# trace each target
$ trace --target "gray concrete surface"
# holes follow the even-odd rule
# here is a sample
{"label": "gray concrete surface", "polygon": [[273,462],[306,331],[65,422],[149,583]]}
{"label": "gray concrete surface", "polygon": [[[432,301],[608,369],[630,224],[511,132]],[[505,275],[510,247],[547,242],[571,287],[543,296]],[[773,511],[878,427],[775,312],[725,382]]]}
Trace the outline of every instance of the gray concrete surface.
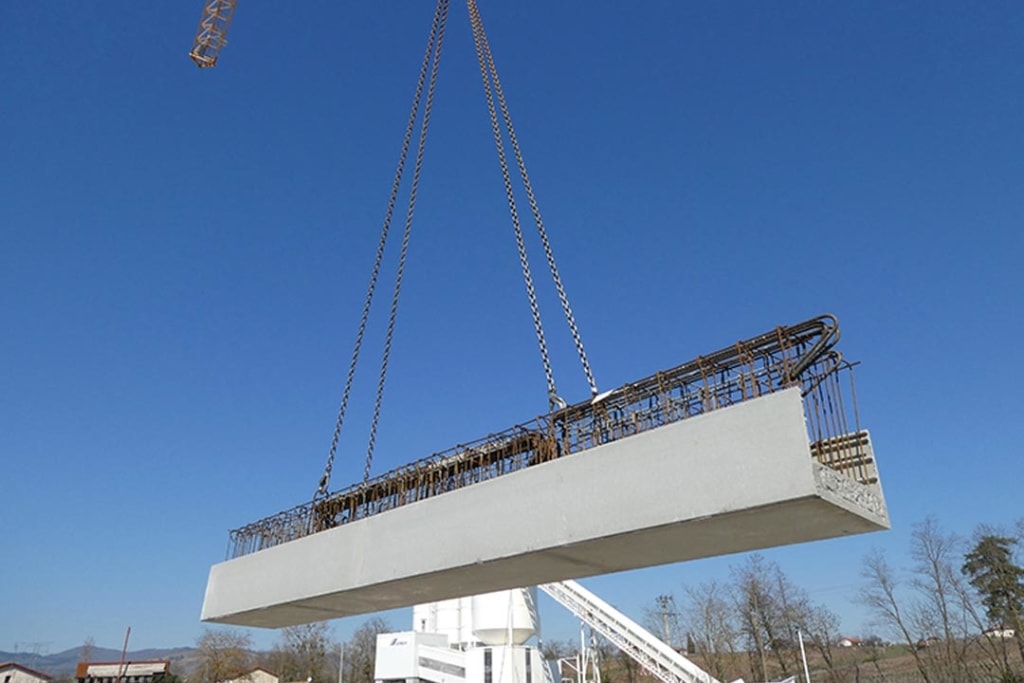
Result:
{"label": "gray concrete surface", "polygon": [[811,457],[799,389],[795,388],[686,420],[326,531],[215,565],[211,570],[202,612],[203,621],[272,628],[377,611],[455,597],[878,530],[890,526],[879,485],[864,486],[821,468]]}

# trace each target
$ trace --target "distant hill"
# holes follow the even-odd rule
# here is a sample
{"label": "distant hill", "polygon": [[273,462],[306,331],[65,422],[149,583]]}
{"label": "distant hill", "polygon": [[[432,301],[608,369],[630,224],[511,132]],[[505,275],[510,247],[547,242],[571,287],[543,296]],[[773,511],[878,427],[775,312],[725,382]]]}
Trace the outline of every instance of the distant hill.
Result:
{"label": "distant hill", "polygon": [[[0,662],[12,661],[47,674],[55,678],[73,678],[81,653],[81,646],[49,655],[39,655],[23,652],[16,653],[0,651]],[[125,661],[133,661],[166,659],[171,661],[171,672],[185,677],[195,668],[197,649],[189,647],[153,648],[129,651],[125,656]],[[109,648],[93,647],[90,661],[120,662],[121,651]]]}

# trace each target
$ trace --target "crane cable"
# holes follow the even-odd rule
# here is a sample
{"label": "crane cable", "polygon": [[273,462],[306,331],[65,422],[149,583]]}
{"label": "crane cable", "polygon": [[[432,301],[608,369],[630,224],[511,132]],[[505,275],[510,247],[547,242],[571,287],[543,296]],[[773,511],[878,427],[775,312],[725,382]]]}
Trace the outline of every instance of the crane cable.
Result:
{"label": "crane cable", "polygon": [[439,59],[450,0],[438,0],[429,37],[420,70],[385,216],[355,341],[324,473],[313,496],[314,502],[328,494],[332,470],[352,388],[357,364],[366,328],[401,183],[424,88],[430,68],[430,79],[423,121],[417,146],[414,176],[403,238],[402,253],[393,299],[387,339],[378,386],[373,425],[364,472],[364,480],[368,478],[372,460],[375,437],[392,335],[409,236],[426,135],[426,129],[432,103]]}
{"label": "crane cable", "polygon": [[554,257],[552,249],[527,172],[526,168],[480,14],[475,0],[467,0],[467,5],[499,162],[502,174],[519,253],[520,261],[546,378],[551,407],[564,407],[565,403],[558,395],[552,370],[521,227],[494,101],[496,96],[512,149],[560,302],[592,395],[598,395],[598,390]]}

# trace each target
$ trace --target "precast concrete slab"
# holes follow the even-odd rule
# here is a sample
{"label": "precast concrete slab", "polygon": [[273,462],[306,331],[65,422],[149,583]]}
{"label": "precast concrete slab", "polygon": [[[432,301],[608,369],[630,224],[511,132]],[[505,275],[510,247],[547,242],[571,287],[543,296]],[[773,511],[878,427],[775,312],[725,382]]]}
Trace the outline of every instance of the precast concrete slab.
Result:
{"label": "precast concrete slab", "polygon": [[462,596],[885,529],[890,525],[877,475],[860,481],[820,464],[812,456],[799,387],[793,387],[567,456],[217,564],[211,570],[202,612],[203,621],[273,628],[378,611]]}

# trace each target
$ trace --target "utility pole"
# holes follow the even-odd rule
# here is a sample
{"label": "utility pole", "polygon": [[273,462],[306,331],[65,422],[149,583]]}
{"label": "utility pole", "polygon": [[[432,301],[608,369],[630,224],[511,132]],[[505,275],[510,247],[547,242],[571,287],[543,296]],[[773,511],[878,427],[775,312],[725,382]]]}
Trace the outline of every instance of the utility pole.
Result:
{"label": "utility pole", "polygon": [[122,683],[125,673],[125,661],[128,644],[130,636],[131,628],[132,627],[128,626],[126,632],[123,648],[121,654],[116,681],[116,683]]}
{"label": "utility pole", "polygon": [[657,596],[656,600],[659,608],[662,625],[662,632],[663,640],[674,649],[677,649],[676,639],[679,637],[678,611],[675,604],[674,598],[670,593]]}

